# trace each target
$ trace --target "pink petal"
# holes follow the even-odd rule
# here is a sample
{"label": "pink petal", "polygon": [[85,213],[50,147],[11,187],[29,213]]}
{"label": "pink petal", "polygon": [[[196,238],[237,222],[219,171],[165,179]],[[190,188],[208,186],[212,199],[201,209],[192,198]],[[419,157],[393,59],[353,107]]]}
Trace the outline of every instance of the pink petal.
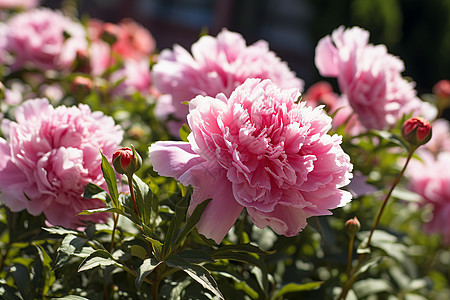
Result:
{"label": "pink petal", "polygon": [[337,55],[337,49],[333,44],[329,35],[320,40],[316,48],[315,59],[315,64],[322,76],[328,77],[333,77],[339,75],[339,69],[338,67],[339,63]]}

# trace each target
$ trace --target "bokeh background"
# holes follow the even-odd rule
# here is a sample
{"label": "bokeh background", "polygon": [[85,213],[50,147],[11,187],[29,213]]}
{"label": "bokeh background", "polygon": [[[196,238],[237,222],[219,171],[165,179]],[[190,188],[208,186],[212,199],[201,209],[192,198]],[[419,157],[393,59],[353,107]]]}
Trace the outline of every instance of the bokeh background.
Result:
{"label": "bokeh background", "polygon": [[[370,43],[387,45],[389,52],[402,58],[406,66],[405,76],[411,77],[416,83],[419,94],[431,92],[432,87],[439,79],[450,79],[450,0],[280,0],[77,0],[80,17],[87,15],[112,22],[129,17],[146,26],[155,37],[158,49],[170,48],[176,43],[188,48],[197,40],[203,31],[215,35],[224,27],[242,34],[249,44],[261,39],[267,40],[272,48],[302,78],[306,80],[306,88],[320,78],[314,64],[314,49],[319,39],[328,34],[340,25],[351,26],[357,25],[371,32]],[[61,7],[61,0],[43,0],[42,5],[52,7]],[[62,0],[69,3],[74,0]]]}

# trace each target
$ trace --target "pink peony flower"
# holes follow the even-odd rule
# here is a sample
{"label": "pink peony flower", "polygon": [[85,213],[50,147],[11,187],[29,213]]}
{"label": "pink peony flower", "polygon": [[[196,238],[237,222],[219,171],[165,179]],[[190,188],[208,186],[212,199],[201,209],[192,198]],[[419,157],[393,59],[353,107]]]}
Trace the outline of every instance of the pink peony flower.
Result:
{"label": "pink peony flower", "polygon": [[14,61],[11,67],[14,69],[30,66],[45,70],[65,70],[70,68],[74,61],[79,50],[87,48],[86,32],[81,24],[76,22],[65,16],[60,11],[55,11],[45,8],[39,8],[20,13],[12,17],[8,22],[8,30],[6,34],[6,42],[5,49],[13,54]]}
{"label": "pink peony flower", "polygon": [[192,185],[194,190],[189,209],[191,213],[198,204],[207,199],[212,198],[201,218],[197,226],[199,232],[219,243],[233,225],[243,209],[245,208],[258,228],[271,227],[276,233],[288,236],[296,236],[306,225],[306,219],[311,216],[332,214],[328,210],[344,205],[351,200],[351,194],[338,189],[350,182],[352,168],[349,158],[340,147],[341,137],[336,135],[331,136],[326,133],[331,127],[331,119],[319,108],[307,107],[304,102],[294,103],[300,95],[298,88],[282,90],[269,80],[248,79],[227,98],[223,93],[214,98],[200,95],[190,101],[189,108],[188,122],[192,131],[188,138],[189,142],[165,141],[155,142],[149,149],[150,159],[155,170],[161,175],[177,178],[183,185]]}
{"label": "pink peony flower", "polygon": [[13,211],[19,211],[25,209],[31,214],[36,215],[44,213],[49,223],[71,228],[83,227],[83,221],[104,222],[109,214],[95,214],[87,216],[76,216],[81,210],[103,207],[103,202],[98,199],[86,199],[82,197],[86,185],[90,182],[106,188],[100,165],[101,159],[100,150],[109,158],[117,148],[122,139],[123,133],[119,126],[114,124],[113,119],[104,115],[100,112],[91,112],[87,105],[80,105],[76,107],[68,107],[62,106],[53,108],[47,99],[35,99],[26,101],[15,110],[16,122],[3,120],[2,130],[7,139],[0,139],[0,151],[2,158],[0,165],[0,179],[1,201]]}
{"label": "pink peony flower", "polygon": [[430,140],[418,150],[425,150],[430,152],[436,155],[440,152],[444,151],[445,152],[450,152],[450,122],[445,119],[437,119],[431,124],[432,130],[432,136]]}
{"label": "pink peony flower", "polygon": [[319,41],[316,50],[315,63],[322,76],[337,77],[341,93],[346,95],[351,106],[358,116],[360,122],[368,129],[385,129],[395,124],[403,114],[412,113],[423,116],[428,119],[434,119],[436,112],[434,108],[418,98],[413,84],[402,78],[401,74],[404,70],[404,64],[400,59],[388,53],[384,45],[375,45],[368,44],[369,33],[361,28],[355,27],[345,30],[342,25],[332,33],[331,37],[328,35]]}
{"label": "pink peony flower", "polygon": [[119,85],[113,91],[114,95],[123,97],[130,96],[137,92],[141,93],[143,95],[150,95],[151,80],[150,73],[150,68],[148,60],[142,60],[138,61],[132,60],[126,60],[123,67],[117,71],[111,74],[110,82],[117,82],[121,81]]}
{"label": "pink peony flower", "polygon": [[219,93],[223,93],[226,97],[230,96],[233,90],[248,78],[270,79],[281,88],[297,88],[303,90],[303,81],[295,76],[286,63],[269,50],[268,42],[260,41],[248,46],[240,34],[223,29],[216,37],[208,36],[201,37],[191,48],[192,55],[179,45],[175,45],[173,50],[163,50],[152,70],[152,76],[155,87],[163,94],[170,94],[172,98],[172,106],[167,106],[165,102],[163,109],[168,110],[166,115],[175,110],[174,116],[182,122],[185,122],[188,111],[188,106],[182,103],[199,95],[215,97]]}
{"label": "pink peony flower", "polygon": [[442,235],[445,244],[450,245],[450,172],[447,170],[450,165],[450,152],[441,152],[436,157],[431,153],[427,151],[421,151],[420,154],[422,161],[412,159],[406,173],[409,179],[409,186],[411,190],[422,196],[423,200],[422,204],[431,204],[433,211],[433,216],[430,222],[426,223],[424,228],[427,233],[438,233]]}
{"label": "pink peony flower", "polygon": [[8,9],[12,8],[16,8],[29,9],[35,7],[39,4],[39,1],[37,0],[0,0],[0,8]]}

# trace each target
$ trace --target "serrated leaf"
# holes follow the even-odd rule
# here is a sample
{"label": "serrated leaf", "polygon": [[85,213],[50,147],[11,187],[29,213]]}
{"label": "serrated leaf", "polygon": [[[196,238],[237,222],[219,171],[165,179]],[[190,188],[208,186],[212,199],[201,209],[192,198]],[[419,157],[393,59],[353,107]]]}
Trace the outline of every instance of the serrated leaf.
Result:
{"label": "serrated leaf", "polygon": [[117,208],[121,208],[121,205],[118,199],[119,199],[119,195],[117,185],[117,181],[116,176],[114,170],[105,156],[101,152],[102,158],[102,160],[101,167],[104,178],[107,185],[108,189],[112,202],[113,207]]}
{"label": "serrated leaf", "polygon": [[30,273],[27,267],[24,265],[16,263],[9,270],[13,277],[16,285],[19,291],[19,292],[23,299],[34,299],[34,298],[31,281],[30,278]]}
{"label": "serrated leaf", "polygon": [[111,199],[108,193],[98,185],[92,183],[88,183],[85,188],[84,192],[83,197],[87,199],[98,199],[102,200],[105,204],[111,203]]}
{"label": "serrated leaf", "polygon": [[64,265],[77,250],[82,248],[85,244],[87,241],[87,239],[71,234],[68,234],[63,240],[60,247],[59,247],[57,252],[57,256],[55,260],[55,264],[53,268],[53,270],[57,269]]}
{"label": "serrated leaf", "polygon": [[178,234],[176,239],[175,242],[175,247],[177,247],[182,241],[193,229],[200,220],[201,216],[206,208],[206,207],[211,200],[212,199],[207,199],[201,203],[196,207],[184,226],[182,231]]}
{"label": "serrated leaf", "polygon": [[281,299],[283,295],[290,293],[304,291],[316,290],[317,289],[325,282],[321,281],[319,282],[312,282],[300,284],[295,283],[291,283],[284,285],[281,289],[277,290],[271,299],[273,300],[280,299]]}
{"label": "serrated leaf", "polygon": [[111,254],[105,250],[99,249],[94,252],[87,257],[83,261],[79,267],[78,272],[89,270],[99,266],[102,267],[111,266],[116,265],[114,266],[119,266],[118,262],[116,261],[115,260]]}
{"label": "serrated leaf", "polygon": [[153,258],[147,258],[149,259],[145,259],[139,268],[137,272],[137,276],[135,282],[136,289],[139,290],[146,276],[152,272],[155,268],[159,266],[162,262],[157,260]]}
{"label": "serrated leaf", "polygon": [[212,276],[207,269],[202,266],[189,263],[184,260],[180,257],[176,255],[171,255],[165,262],[167,266],[181,270],[188,274],[190,277],[199,283],[206,289],[210,291],[221,299],[225,299],[221,293],[215,280]]}

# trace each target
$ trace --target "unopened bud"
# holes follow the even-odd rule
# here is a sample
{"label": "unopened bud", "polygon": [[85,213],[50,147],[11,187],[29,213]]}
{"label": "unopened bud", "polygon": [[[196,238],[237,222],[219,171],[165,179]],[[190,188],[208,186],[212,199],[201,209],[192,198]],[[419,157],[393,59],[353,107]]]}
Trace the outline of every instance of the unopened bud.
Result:
{"label": "unopened bud", "polygon": [[421,117],[414,117],[409,119],[403,124],[402,131],[402,135],[404,139],[408,142],[414,147],[418,147],[426,143],[430,140],[432,135],[431,124],[425,119]]}
{"label": "unopened bud", "polygon": [[88,95],[91,92],[92,88],[92,81],[90,78],[82,76],[76,76],[73,81],[72,84],[71,90],[75,97],[81,99]]}
{"label": "unopened bud", "polygon": [[361,226],[359,220],[355,217],[346,221],[345,226],[345,230],[348,235],[354,235],[359,231]]}
{"label": "unopened bud", "polygon": [[130,177],[132,176],[132,174],[139,170],[142,164],[142,159],[138,153],[137,153],[134,148],[131,144],[131,148],[125,147],[118,150],[114,153],[112,158],[114,167],[116,171],[120,174],[124,174]]}
{"label": "unopened bud", "polygon": [[433,92],[437,97],[442,98],[450,98],[450,80],[440,80],[435,84],[433,88]]}

